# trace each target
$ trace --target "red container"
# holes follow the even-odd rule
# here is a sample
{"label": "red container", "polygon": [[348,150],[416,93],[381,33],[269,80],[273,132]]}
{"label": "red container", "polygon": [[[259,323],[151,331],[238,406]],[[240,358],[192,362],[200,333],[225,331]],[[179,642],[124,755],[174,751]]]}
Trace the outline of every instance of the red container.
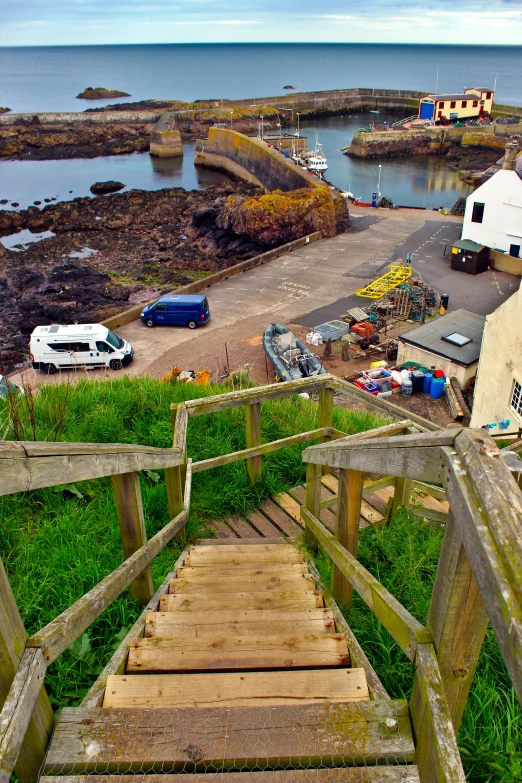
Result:
{"label": "red container", "polygon": [[435,370],[434,375],[435,378],[440,378],[444,377],[444,373],[443,371],[439,369],[440,370]]}

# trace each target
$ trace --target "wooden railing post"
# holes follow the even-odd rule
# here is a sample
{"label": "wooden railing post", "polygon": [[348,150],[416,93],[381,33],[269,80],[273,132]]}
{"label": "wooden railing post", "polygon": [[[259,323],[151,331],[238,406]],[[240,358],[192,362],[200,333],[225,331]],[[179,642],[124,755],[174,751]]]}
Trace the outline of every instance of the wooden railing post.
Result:
{"label": "wooden railing post", "polygon": [[[455,734],[459,728],[487,628],[488,618],[479,589],[463,546],[457,524],[450,510],[448,519],[427,620],[427,628],[432,634],[443,685]],[[437,780],[433,767],[432,751],[424,717],[426,707],[422,700],[419,680],[417,674],[412,695],[412,716],[416,733],[417,756],[416,760],[423,783]]]}
{"label": "wooden railing post", "polygon": [[[124,555],[125,560],[147,542],[138,471],[112,476],[113,487]],[[131,597],[142,605],[146,605],[154,593],[150,566],[147,566],[129,586]]]}
{"label": "wooden railing post", "polygon": [[[322,469],[322,465],[316,465],[308,462],[306,472],[306,509],[318,519],[320,519],[321,483]],[[313,550],[317,550],[317,542],[310,530],[305,518],[305,543]]]}
{"label": "wooden railing post", "polygon": [[[3,565],[0,559],[0,707],[4,704],[24,650],[27,636],[10,586]],[[42,687],[15,766],[15,771],[20,783],[33,783],[37,780],[54,724],[53,712],[44,688]]]}
{"label": "wooden railing post", "polygon": [[[336,526],[336,537],[340,544],[352,555],[356,557],[362,499],[363,481],[363,474],[358,471],[346,469],[339,469],[339,481]],[[350,608],[352,595],[352,588],[349,581],[334,564],[333,564],[331,587],[331,591],[335,598],[341,600],[348,610]]]}
{"label": "wooden railing post", "polygon": [[[169,516],[170,520],[174,519],[183,509],[184,505],[183,490],[186,474],[186,422],[187,412],[185,406],[175,405],[171,405],[171,418],[173,433],[173,446],[183,448],[185,452],[185,461],[180,465],[164,469],[167,493]],[[180,546],[184,547],[186,540],[185,527],[177,534],[176,538]],[[180,428],[183,429],[182,416],[185,423],[184,432],[179,432]]]}
{"label": "wooden railing post", "polygon": [[410,508],[411,504],[411,498],[413,482],[412,479],[397,477],[395,483],[395,488],[392,505],[391,513],[394,514],[398,512],[401,507]]}
{"label": "wooden railing post", "polygon": [[[333,407],[335,391],[328,387],[322,387],[319,393],[319,402],[318,427],[333,427]],[[319,443],[328,442],[331,440],[331,436],[323,436],[317,440]],[[324,465],[322,472],[324,475],[332,473],[332,469]]]}
{"label": "wooden railing post", "polygon": [[[246,427],[246,444],[247,448],[255,447],[261,444],[261,404],[257,402],[245,405]],[[262,456],[258,456],[247,459],[247,470],[250,482],[253,483],[262,479]]]}

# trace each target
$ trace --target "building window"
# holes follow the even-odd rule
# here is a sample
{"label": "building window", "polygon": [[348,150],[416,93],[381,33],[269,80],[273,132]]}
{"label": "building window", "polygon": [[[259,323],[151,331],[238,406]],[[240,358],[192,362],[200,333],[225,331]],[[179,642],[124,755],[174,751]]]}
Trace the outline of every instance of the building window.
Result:
{"label": "building window", "polygon": [[473,206],[472,219],[471,217],[472,222],[478,223],[482,223],[484,214],[485,204],[478,202],[474,202]]}
{"label": "building window", "polygon": [[514,412],[521,416],[522,416],[522,385],[515,380],[514,383],[511,400],[511,407]]}
{"label": "building window", "polygon": [[489,92],[486,94],[486,98],[487,100],[491,99],[492,94],[493,93]]}
{"label": "building window", "polygon": [[438,104],[440,109],[444,108],[444,101],[443,101]]}
{"label": "building window", "polygon": [[467,101],[462,101],[462,108],[466,108],[467,106]]}
{"label": "building window", "polygon": [[474,100],[473,103],[473,108],[477,108],[478,106],[478,100]]}
{"label": "building window", "polygon": [[450,106],[450,108],[455,108],[456,106],[456,101],[451,101]]}

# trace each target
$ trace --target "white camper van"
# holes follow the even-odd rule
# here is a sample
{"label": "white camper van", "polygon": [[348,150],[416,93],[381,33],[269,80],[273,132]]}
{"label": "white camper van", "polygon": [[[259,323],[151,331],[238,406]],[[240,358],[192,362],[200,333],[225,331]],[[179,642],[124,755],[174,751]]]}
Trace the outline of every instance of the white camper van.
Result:
{"label": "white camper van", "polygon": [[130,344],[119,337],[101,324],[75,324],[73,325],[61,325],[39,326],[34,329],[30,341],[31,360],[33,368],[52,375],[58,370],[72,369],[78,367],[93,368],[108,368],[118,370],[132,362],[134,353]]}

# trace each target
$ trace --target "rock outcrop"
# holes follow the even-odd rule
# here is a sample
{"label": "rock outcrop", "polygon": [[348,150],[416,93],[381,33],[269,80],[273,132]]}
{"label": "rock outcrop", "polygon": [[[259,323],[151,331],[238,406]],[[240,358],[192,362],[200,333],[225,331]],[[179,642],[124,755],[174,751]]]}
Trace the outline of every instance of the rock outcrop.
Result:
{"label": "rock outcrop", "polygon": [[131,97],[128,93],[113,89],[109,89],[101,87],[89,87],[75,97],[81,99],[89,100],[106,99],[124,97]]}
{"label": "rock outcrop", "polygon": [[125,187],[125,184],[117,181],[106,181],[104,182],[97,182],[93,184],[90,188],[90,190],[93,194],[98,195],[108,194],[117,192],[121,190]]}

